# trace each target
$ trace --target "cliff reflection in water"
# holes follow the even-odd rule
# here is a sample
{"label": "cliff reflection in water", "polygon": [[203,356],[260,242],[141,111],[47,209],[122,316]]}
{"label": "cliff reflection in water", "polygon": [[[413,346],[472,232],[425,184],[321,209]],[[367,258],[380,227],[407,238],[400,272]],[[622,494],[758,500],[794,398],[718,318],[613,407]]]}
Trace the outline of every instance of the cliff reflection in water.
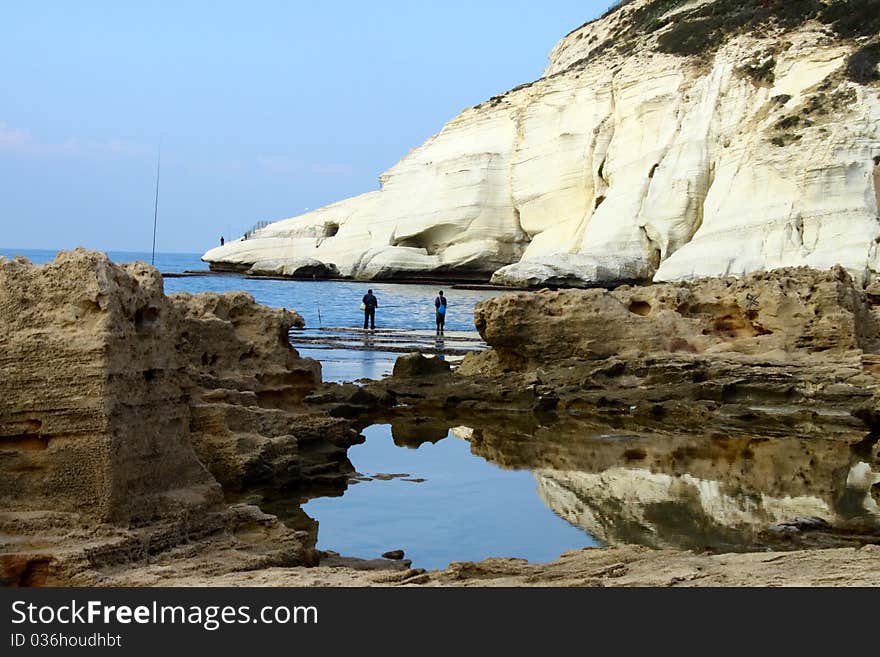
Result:
{"label": "cliff reflection in water", "polygon": [[471,434],[472,452],[505,468],[533,470],[543,502],[567,521],[607,544],[639,544],[657,548],[745,550],[765,545],[781,548],[780,539],[791,536],[772,526],[805,517],[823,518],[835,529],[837,543],[855,534],[876,533],[880,525],[877,453],[873,438],[854,446],[843,441],[744,437],[726,438],[686,435],[643,435],[602,433],[602,428],[576,423],[519,430],[482,427]]}
{"label": "cliff reflection in water", "polygon": [[[511,417],[470,417],[455,413],[441,417],[407,417],[365,428],[366,443],[349,449],[349,456],[357,471],[343,491],[316,490],[265,498],[259,503],[263,510],[279,516],[290,527],[308,532],[312,546],[370,560],[390,548],[402,548],[418,567],[443,567],[451,561],[477,560],[490,556],[513,556],[546,562],[567,550],[599,545],[636,544],[650,547],[722,552],[803,548],[880,542],[880,482],[876,441],[870,438],[856,444],[840,440],[749,437],[720,437],[657,433],[631,433],[582,421],[560,422],[545,426]],[[800,518],[820,518],[831,527],[800,531],[785,524]]]}

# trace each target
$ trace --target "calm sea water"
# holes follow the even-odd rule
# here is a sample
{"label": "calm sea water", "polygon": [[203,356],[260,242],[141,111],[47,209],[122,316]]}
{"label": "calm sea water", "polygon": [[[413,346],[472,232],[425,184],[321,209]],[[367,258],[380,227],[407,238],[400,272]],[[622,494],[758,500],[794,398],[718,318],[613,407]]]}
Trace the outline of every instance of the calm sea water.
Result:
{"label": "calm sea water", "polygon": [[[554,561],[563,551],[600,545],[589,533],[568,523],[546,506],[536,493],[536,479],[530,471],[504,469],[472,454],[470,444],[451,432],[437,443],[426,442],[415,448],[395,445],[390,425],[375,425],[365,430],[366,443],[349,449],[349,457],[358,472],[371,479],[349,486],[343,497],[314,499],[303,506],[303,510],[318,521],[317,547],[364,558],[378,558],[384,551],[403,548],[415,567],[444,568],[452,561],[479,560],[492,556],[518,557],[537,562]],[[384,480],[381,475],[410,475]]]}

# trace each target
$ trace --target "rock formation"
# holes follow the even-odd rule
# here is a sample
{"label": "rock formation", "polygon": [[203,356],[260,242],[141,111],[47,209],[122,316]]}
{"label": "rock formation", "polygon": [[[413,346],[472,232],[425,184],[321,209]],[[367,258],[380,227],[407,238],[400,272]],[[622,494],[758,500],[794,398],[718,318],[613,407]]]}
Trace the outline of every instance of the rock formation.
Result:
{"label": "rock formation", "polygon": [[810,435],[858,441],[877,423],[878,385],[877,321],[873,295],[863,293],[842,268],[823,272],[802,268],[752,274],[742,278],[714,279],[615,289],[547,291],[501,296],[477,305],[474,321],[491,350],[464,358],[455,384],[442,394],[462,408],[489,410],[517,407],[532,411],[555,411],[602,418],[611,423],[633,427],[756,433],[781,436]]}
{"label": "rock formation", "polygon": [[167,551],[187,541],[201,541],[228,552],[224,562],[228,568],[302,562],[305,557],[301,541],[275,519],[247,506],[229,507],[223,497],[244,484],[295,487],[314,483],[343,485],[351,471],[344,449],[355,436],[343,421],[311,414],[302,405],[302,399],[320,384],[320,364],[299,357],[287,342],[287,329],[303,321],[296,313],[259,307],[247,293],[164,296],[160,272],[144,264],[114,265],[102,254],[79,250],[61,253],[53,263],[35,267],[23,259],[0,260],[0,442],[0,576],[5,584],[67,581],[78,573]]}
{"label": "rock formation", "polygon": [[381,189],[270,225],[202,256],[214,268],[310,276],[321,270],[359,279],[453,276],[519,286],[562,285],[611,285],[627,281],[669,281],[805,265],[825,269],[839,263],[861,282],[880,271],[877,244],[880,234],[880,96],[876,38],[880,8],[875,0],[809,0],[805,2],[634,0],[573,31],[555,46],[543,77],[466,110],[380,177]]}

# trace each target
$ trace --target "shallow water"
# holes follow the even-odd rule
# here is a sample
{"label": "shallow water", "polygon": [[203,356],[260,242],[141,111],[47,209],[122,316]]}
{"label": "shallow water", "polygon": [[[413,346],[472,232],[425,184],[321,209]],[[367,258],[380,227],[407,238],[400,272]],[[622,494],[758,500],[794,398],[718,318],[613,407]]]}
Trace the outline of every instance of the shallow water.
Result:
{"label": "shallow water", "polygon": [[417,446],[395,446],[390,425],[376,425],[365,430],[366,444],[349,448],[349,459],[366,480],[351,484],[343,497],[314,499],[301,508],[318,522],[318,548],[338,551],[345,555],[374,558],[391,549],[403,549],[415,567],[443,568],[452,560],[475,560],[501,555],[543,562],[553,560],[564,550],[594,546],[598,544],[589,534],[571,525],[542,503],[536,492],[536,479],[529,471],[506,470],[471,454],[470,443],[456,435],[456,430],[447,431],[436,443],[427,441]]}
{"label": "shallow water", "polygon": [[[537,562],[551,561],[567,550],[604,545],[635,544],[655,548],[721,552],[860,544],[848,531],[880,541],[880,513],[876,483],[880,478],[862,446],[841,441],[791,438],[718,437],[614,431],[582,421],[560,422],[545,426],[523,419],[469,418],[478,427],[450,426],[454,421],[424,418],[368,427],[365,444],[349,449],[349,457],[358,474],[341,497],[316,498],[300,506],[298,498],[263,501],[264,508],[299,528],[311,528],[318,547],[369,560],[391,549],[403,549],[416,567],[442,568],[452,561],[477,560],[490,556],[520,557]],[[820,538],[834,543],[809,543],[818,534],[780,535],[776,528],[799,518],[819,518],[845,531]]]}
{"label": "shallow water", "polygon": [[453,364],[458,362],[468,353],[485,349],[486,345],[475,331],[458,331],[446,330],[443,336],[437,336],[434,331],[409,329],[379,329],[367,332],[362,329],[342,328],[308,329],[291,331],[291,342],[302,356],[321,360],[323,380],[340,382],[362,379],[379,379],[391,373],[395,360],[402,354],[416,352],[439,357]]}

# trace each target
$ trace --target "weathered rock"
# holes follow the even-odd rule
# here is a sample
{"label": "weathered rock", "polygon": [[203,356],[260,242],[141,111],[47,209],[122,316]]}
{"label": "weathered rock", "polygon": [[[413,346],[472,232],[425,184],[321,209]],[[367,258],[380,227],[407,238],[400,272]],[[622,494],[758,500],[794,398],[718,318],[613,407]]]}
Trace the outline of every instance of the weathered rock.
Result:
{"label": "weathered rock", "polygon": [[475,310],[475,327],[504,363],[540,365],[545,362],[569,358],[596,360],[616,356],[626,358],[642,354],[689,354],[700,355],[743,354],[770,360],[794,356],[807,358],[855,355],[861,350],[874,350],[879,336],[878,325],[865,296],[841,267],[826,272],[801,268],[753,274],[743,278],[704,279],[693,283],[658,284],[641,287],[622,286],[612,291],[600,289],[529,293],[502,296],[480,303]]}
{"label": "weathered rock", "polygon": [[174,348],[179,340],[176,310],[162,292],[162,278],[155,269],[139,264],[119,267],[100,253],[77,251],[60,254],[53,263],[36,268],[23,260],[0,261],[0,385],[5,403],[0,408],[0,507],[9,512],[43,509],[79,514],[84,521],[95,523],[140,524],[179,513],[202,515],[222,509],[220,487],[198,459],[189,440],[189,403],[180,381],[185,365]]}
{"label": "weathered rock", "polygon": [[179,353],[186,361],[190,379],[191,439],[200,458],[228,491],[239,491],[248,486],[260,485],[307,488],[315,483],[343,485],[351,470],[344,451],[357,436],[344,421],[306,412],[302,401],[321,385],[321,367],[317,361],[302,358],[290,347],[288,333],[291,326],[302,326],[303,320],[298,314],[260,306],[246,293],[179,295],[169,297],[181,316]]}
{"label": "weathered rock", "polygon": [[401,379],[427,377],[440,375],[449,373],[452,370],[450,364],[442,358],[434,357],[426,357],[418,353],[414,353],[398,357],[394,365],[392,377]]}
{"label": "weathered rock", "polygon": [[[381,556],[386,559],[398,560],[402,560],[404,558],[405,554],[403,550],[394,550],[383,553]],[[419,572],[415,574],[420,574]]]}
{"label": "weathered rock", "polygon": [[307,411],[301,401],[320,384],[320,364],[299,357],[286,340],[289,327],[303,323],[297,314],[260,307],[245,293],[164,296],[160,272],[144,264],[114,265],[102,254],[78,250],[62,253],[50,264],[35,267],[23,259],[0,260],[0,447],[0,550],[3,581],[20,584],[63,582],[80,572],[170,551],[189,541],[206,541],[204,550],[230,550],[240,556],[227,558],[223,568],[296,563],[304,557],[302,541],[274,518],[251,507],[227,507],[218,479],[232,490],[248,485],[297,486],[334,483],[341,488],[352,470],[344,450],[357,435],[346,423]]}
{"label": "weathered rock", "polygon": [[337,265],[341,276],[368,279],[428,275],[488,279],[507,285],[610,285],[633,280],[662,281],[731,275],[788,266],[827,268],[839,263],[860,280],[880,272],[878,208],[880,204],[880,96],[876,83],[862,84],[845,77],[848,58],[863,42],[835,33],[835,22],[774,17],[782,3],[752,2],[734,5],[737,12],[763,12],[763,19],[745,21],[755,29],[736,29],[743,22],[731,21],[730,33],[693,55],[672,54],[660,43],[679,26],[713,24],[695,15],[704,4],[634,0],[608,16],[574,30],[555,46],[543,77],[466,110],[380,177],[381,189],[272,224],[249,237],[209,251],[202,257],[216,268],[243,267],[265,260],[296,262],[306,257]]}

